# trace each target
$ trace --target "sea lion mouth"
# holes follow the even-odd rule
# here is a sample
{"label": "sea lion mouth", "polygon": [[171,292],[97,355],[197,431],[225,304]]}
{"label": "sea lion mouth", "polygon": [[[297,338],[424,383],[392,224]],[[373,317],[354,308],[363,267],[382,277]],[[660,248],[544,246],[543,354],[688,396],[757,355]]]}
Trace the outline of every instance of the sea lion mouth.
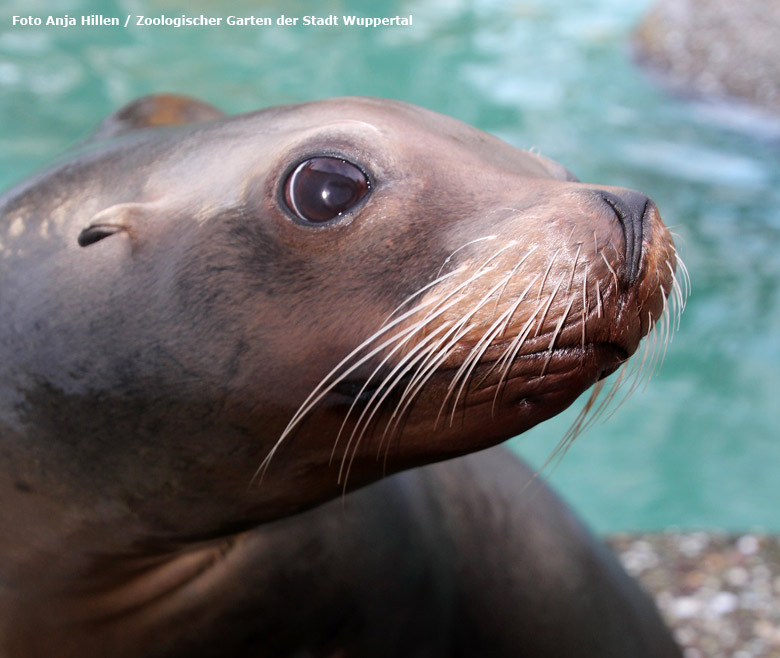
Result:
{"label": "sea lion mouth", "polygon": [[630,356],[623,346],[610,342],[569,345],[529,352],[504,360],[499,355],[507,355],[506,345],[496,344],[476,362],[470,363],[468,358],[449,359],[434,369],[413,369],[407,372],[385,363],[366,376],[362,373],[335,383],[317,402],[343,419],[334,440],[330,461],[340,463],[338,481],[346,486],[352,464],[360,451],[371,450],[370,445],[375,446],[375,460],[387,459],[392,446],[407,436],[423,450],[437,431],[442,431],[452,443],[439,449],[457,454],[465,442],[471,450],[517,435],[554,415],[570,404],[583,392],[620,368]]}
{"label": "sea lion mouth", "polygon": [[[522,397],[522,388],[529,390],[531,395],[538,395],[545,387],[545,378],[557,388],[562,385],[562,380],[569,376],[581,381],[585,372],[588,386],[613,374],[630,356],[624,347],[614,343],[596,343],[563,346],[550,350],[543,350],[516,355],[509,363],[502,360],[512,342],[508,339],[490,346],[481,360],[462,379],[464,358],[451,360],[430,373],[430,379],[424,384],[443,391],[444,406],[458,388],[465,407],[479,404],[490,399],[497,400],[505,388],[513,389],[510,403]],[[413,383],[417,373],[410,372],[392,379],[392,371],[388,367],[386,372],[375,373],[370,377],[356,377],[341,381],[333,387],[332,393],[335,399],[356,409],[368,407],[381,397],[386,404],[396,404]]]}

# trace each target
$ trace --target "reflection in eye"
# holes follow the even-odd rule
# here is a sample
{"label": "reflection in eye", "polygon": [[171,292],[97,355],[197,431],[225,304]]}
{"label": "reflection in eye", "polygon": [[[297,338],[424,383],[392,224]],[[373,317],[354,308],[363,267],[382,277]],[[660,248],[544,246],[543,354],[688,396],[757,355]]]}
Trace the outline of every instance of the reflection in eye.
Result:
{"label": "reflection in eye", "polygon": [[308,222],[315,223],[326,222],[348,211],[366,195],[370,186],[365,174],[356,166],[342,159],[331,157],[316,157],[302,162],[285,181],[285,201],[292,212],[298,217]]}

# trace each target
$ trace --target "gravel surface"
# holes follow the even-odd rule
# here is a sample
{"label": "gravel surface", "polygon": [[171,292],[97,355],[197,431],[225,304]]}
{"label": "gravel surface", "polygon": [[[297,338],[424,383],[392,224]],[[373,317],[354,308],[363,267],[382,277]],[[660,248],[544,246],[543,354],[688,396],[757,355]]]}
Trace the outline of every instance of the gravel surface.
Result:
{"label": "gravel surface", "polygon": [[729,535],[698,532],[694,533],[630,534],[609,536],[607,541],[617,553],[627,570],[634,576],[654,595],[658,605],[684,651],[685,658],[780,658],[780,537],[753,534]]}

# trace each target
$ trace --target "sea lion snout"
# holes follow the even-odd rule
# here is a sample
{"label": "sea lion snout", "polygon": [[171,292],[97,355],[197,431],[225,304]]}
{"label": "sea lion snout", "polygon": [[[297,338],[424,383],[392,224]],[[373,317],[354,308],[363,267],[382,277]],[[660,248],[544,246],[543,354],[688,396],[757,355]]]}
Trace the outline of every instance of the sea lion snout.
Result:
{"label": "sea lion snout", "polygon": [[642,193],[631,190],[622,190],[613,192],[600,191],[599,195],[613,209],[621,224],[625,241],[625,259],[624,278],[628,284],[632,283],[639,274],[642,251],[643,236],[647,222],[652,213],[658,214],[657,207],[651,199]]}

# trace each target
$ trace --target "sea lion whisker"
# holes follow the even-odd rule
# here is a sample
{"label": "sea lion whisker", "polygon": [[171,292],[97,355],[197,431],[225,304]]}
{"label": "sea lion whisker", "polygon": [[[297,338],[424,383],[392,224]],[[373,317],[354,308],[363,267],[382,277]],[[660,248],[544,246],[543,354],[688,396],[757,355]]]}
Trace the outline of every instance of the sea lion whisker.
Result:
{"label": "sea lion whisker", "polygon": [[[474,370],[495,337],[501,334],[502,329],[501,325],[505,322],[505,315],[507,320],[511,314],[511,309],[508,309],[485,333],[469,355],[453,378],[448,388],[448,391],[442,404],[442,408],[446,405],[447,401],[457,384],[459,378],[462,379],[460,386],[452,404],[452,410],[450,420],[450,425],[453,424],[458,402]],[[484,376],[479,382],[480,384],[485,380]]]}
{"label": "sea lion whisker", "polygon": [[[488,330],[472,348],[469,354],[462,363],[448,389],[448,393],[452,391],[456,385],[455,382],[462,372],[467,368],[471,360],[480,349],[487,335],[492,331],[493,327],[500,326],[504,319],[506,311],[498,320],[494,322]],[[514,272],[512,272],[492,288],[479,300],[475,306],[465,317],[469,319],[481,309],[495,292],[504,287]]]}
{"label": "sea lion whisker", "polygon": [[619,286],[617,274],[609,262],[605,255],[603,251],[601,251],[600,254],[606,266],[612,275],[613,279],[615,285],[616,295],[619,295]]}
{"label": "sea lion whisker", "polygon": [[679,331],[682,314],[686,303],[679,281],[673,275],[672,284],[673,290],[675,287],[679,290],[674,295],[672,302],[673,307],[671,311],[672,318],[672,322],[675,328],[675,331]]}
{"label": "sea lion whisker", "polygon": [[[444,323],[427,335],[406,354],[402,358],[393,368],[378,389],[374,392],[358,418],[345,448],[340,467],[337,482],[341,483],[345,460],[358,430],[362,429],[360,436],[362,438],[363,433],[384,401],[390,394],[397,384],[414,365],[418,358],[423,358],[430,342],[436,339],[437,334],[446,329],[448,325]],[[342,424],[333,447],[333,453],[348,420],[349,415],[357,403],[357,398],[352,404],[349,411]],[[391,356],[390,353],[374,371],[368,381],[372,379],[380,370]]]}
{"label": "sea lion whisker", "polygon": [[[666,339],[663,325],[655,321],[651,331],[651,337],[644,339],[652,344],[651,359],[647,368],[648,372],[645,387],[649,384],[650,380],[654,377],[660,367],[661,363],[663,359],[659,357],[662,349],[665,351]],[[668,324],[668,319],[669,312],[666,300],[664,300],[664,308],[660,321]],[[648,321],[652,323],[652,313],[648,310]]]}
{"label": "sea lion whisker", "polygon": [[501,254],[511,248],[517,244],[517,240],[510,240],[510,241],[487,258],[483,262],[478,269],[482,269],[486,267]]}
{"label": "sea lion whisker", "polygon": [[667,265],[672,275],[672,287],[676,309],[675,315],[676,317],[676,329],[679,330],[681,317],[687,301],[687,296],[684,292],[678,280],[674,269],[671,264],[667,261]]}
{"label": "sea lion whisker", "polygon": [[576,437],[580,435],[583,430],[585,422],[595,409],[595,405],[606,385],[606,380],[599,380],[593,387],[586,403],[583,407],[572,425],[564,437],[564,441],[573,441]]}
{"label": "sea lion whisker", "polygon": [[466,280],[457,285],[454,289],[448,292],[441,300],[437,300],[433,308],[421,319],[420,323],[426,323],[438,315],[438,305],[442,304],[453,299],[456,295],[464,290],[481,277],[493,271],[496,268],[487,266],[490,260],[499,254],[497,253],[492,257],[484,262],[478,270]]}
{"label": "sea lion whisker", "polygon": [[[465,335],[472,329],[474,325],[469,325],[466,329],[461,331],[461,329],[474,315],[484,304],[480,303],[468,313],[462,316],[450,329],[440,341],[439,346],[446,342],[453,333],[460,332],[450,342],[451,344],[446,347],[445,351],[449,353],[450,349]],[[425,366],[423,366],[409,383],[399,403],[399,406],[403,401],[404,397],[415,385],[419,378],[425,375]],[[433,351],[429,358],[435,354]],[[489,297],[490,293],[489,294],[485,297]]]}
{"label": "sea lion whisker", "polygon": [[[457,333],[450,338],[453,329],[451,328],[447,335],[440,342],[438,352],[432,351],[426,362],[416,373],[405,389],[388,423],[383,435],[383,439],[390,431],[395,432],[408,408],[436,371],[439,365],[447,359],[462,337],[466,335],[476,327],[473,323],[464,327],[459,325]],[[441,408],[434,422],[434,430],[438,425],[441,413]]]}
{"label": "sea lion whisker", "polygon": [[[652,359],[648,368],[648,374],[646,386],[660,367],[664,359],[662,355],[666,348],[668,334],[666,332],[669,325],[667,308],[666,305],[659,321],[653,326],[651,339],[653,348]],[[652,319],[649,311],[648,316]]]}
{"label": "sea lion whisker", "polygon": [[593,411],[595,404],[603,389],[605,384],[604,380],[600,380],[594,384],[586,402],[569,428],[562,438],[560,439],[537,472],[543,472],[549,468],[555,469],[575,440],[581,435],[585,428],[585,421]]}
{"label": "sea lion whisker", "polygon": [[[524,300],[538,278],[538,275],[531,280],[531,281],[502,316],[505,317],[501,330],[498,334],[499,337],[504,335],[511,319],[519,306]],[[502,361],[501,357],[492,364],[490,368],[475,386],[480,387],[485,380]],[[505,354],[509,351],[514,340],[514,337],[504,353]]]}
{"label": "sea lion whisker", "polygon": [[[602,420],[617,394],[625,382],[628,370],[624,365],[616,373],[615,377],[611,384],[610,388],[596,410],[588,421],[583,427],[583,431],[587,431],[591,427],[598,422]],[[603,419],[606,420],[612,416],[616,409],[614,409]],[[620,404],[625,401],[623,399]]]}
{"label": "sea lion whisker", "polygon": [[[453,276],[465,271],[466,267],[462,266],[444,275],[439,275],[429,283],[419,289],[408,297],[392,311],[382,324],[384,327],[398,311],[426,291]],[[412,315],[420,310],[420,305],[411,310]],[[436,300],[432,299],[426,303],[426,305],[435,303]]]}
{"label": "sea lion whisker", "polygon": [[542,278],[537,296],[537,300],[540,299],[545,285],[550,272],[561,249],[559,248],[552,256],[549,263],[547,268]]}
{"label": "sea lion whisker", "polygon": [[[396,386],[404,380],[412,369],[417,365],[417,371],[413,373],[398,401],[395,408],[388,421],[377,448],[377,460],[384,444],[390,422],[394,420],[398,414],[399,406],[405,401],[407,393],[413,381],[418,380],[420,371],[430,362],[431,357],[435,355],[439,352],[439,348],[451,333],[454,327],[450,326],[444,337],[439,339],[437,345],[426,345],[426,351],[418,355],[414,360],[409,362],[402,372],[398,373],[393,381],[386,389],[385,393],[380,400],[376,403],[376,407],[366,422],[366,425],[372,421],[374,414],[383,403]],[[435,333],[431,334],[432,339],[436,337],[436,333],[444,329],[448,325],[442,325]]]}
{"label": "sea lion whisker", "polygon": [[[459,302],[459,299],[453,299],[455,293],[450,293],[439,303],[443,303],[449,298],[449,302],[432,311],[421,320],[404,332],[408,334],[404,340],[398,343],[371,375],[352,404],[346,418],[343,421],[332,450],[331,460],[334,454],[335,449],[349,416],[363,391],[367,388],[368,384],[397,349],[422,330],[433,320],[444,313]],[[450,325],[446,322],[422,340],[420,344],[413,349],[410,354],[405,355],[399,364],[397,364],[393,371],[394,372],[403,367],[403,364],[423,347],[441,331],[445,329]],[[349,444],[353,439],[356,431],[360,426],[361,420],[375,401],[378,395],[383,389],[379,388],[373,395],[367,406],[363,411],[349,440],[339,472],[339,482],[341,479],[344,463],[349,448]],[[461,320],[449,329],[442,340],[446,340],[447,336],[456,331],[467,320],[461,317]],[[379,401],[378,404],[381,405],[397,382],[394,382]],[[371,412],[367,422],[370,423],[376,411],[376,409]],[[478,274],[473,277],[467,282],[460,285],[465,285],[482,275]],[[423,353],[423,360],[428,357]],[[459,335],[455,340],[459,340]]]}
{"label": "sea lion whisker", "polygon": [[583,281],[582,293],[581,326],[581,362],[584,361],[586,338],[586,330],[588,310],[588,298],[587,294],[588,274],[589,272],[587,264],[586,266]]}
{"label": "sea lion whisker", "polygon": [[668,341],[668,330],[670,315],[670,307],[662,285],[661,287],[663,308],[658,320],[654,320],[651,311],[647,311],[647,319],[650,329],[642,341],[643,347],[643,353],[637,369],[635,380],[627,394],[626,399],[644,382],[643,391],[655,375],[663,362],[665,352]]}
{"label": "sea lion whisker", "polygon": [[656,367],[659,369],[665,361],[669,345],[673,339],[674,335],[674,331],[673,320],[670,313],[670,306],[668,302],[668,298],[664,298],[664,308],[660,320],[662,324],[662,331],[663,339],[661,344],[662,348],[659,361]]}
{"label": "sea lion whisker", "polygon": [[345,369],[346,365],[374,340],[402,320],[405,316],[402,316],[386,327],[377,332],[373,336],[362,343],[339,362],[321,381],[312,391],[300,406],[265,457],[252,478],[250,486],[259,476],[261,480],[271,460],[284,440],[289,436],[303,417],[307,414],[331,391],[350,374],[390,345],[402,339],[404,335],[415,332],[419,328],[415,325],[404,329],[387,339],[361,358]]}
{"label": "sea lion whisker", "polygon": [[[363,411],[354,428],[344,452],[339,471],[338,480],[340,483],[343,475],[345,489],[349,474],[350,469],[360,443],[374,416],[384,401],[406,374],[404,371],[388,386],[378,389],[373,395],[367,406]],[[440,304],[450,298],[450,302],[433,310],[421,320],[413,326],[414,331],[410,333],[409,338],[427,326],[434,319],[445,312],[460,300],[454,299],[455,291],[446,296],[443,300],[440,300]],[[490,270],[485,269],[477,273],[468,280],[456,288],[456,290],[472,282]],[[411,357],[407,355],[402,359],[401,363],[397,364],[393,371],[396,372],[404,367],[404,363],[408,361],[407,357],[411,358],[419,349],[416,348],[412,350]],[[344,469],[345,461],[349,452],[349,446],[354,442],[355,446],[345,474]],[[465,322],[467,318],[463,318],[448,330],[443,340],[454,331]],[[437,333],[447,328],[448,324],[444,323],[430,334],[431,339],[435,338]],[[428,357],[424,351],[419,358],[413,361],[421,360],[424,362]],[[422,347],[428,344],[429,340],[427,337],[422,340]],[[380,441],[379,452],[386,435],[386,430]],[[458,341],[463,334],[459,334],[454,340],[453,343]],[[365,421],[362,420],[369,411],[371,409],[369,416]],[[356,441],[354,441],[358,428],[360,432]],[[388,422],[391,422],[396,413],[394,412]],[[377,397],[382,393],[381,397],[377,402]],[[346,418],[342,426],[346,423]]]}
{"label": "sea lion whisker", "polygon": [[534,245],[522,258],[514,267],[497,297],[495,303],[493,315],[497,312],[498,306],[509,282],[519,269],[534,252],[537,249],[538,245]]}
{"label": "sea lion whisker", "polygon": [[310,412],[321,400],[351,373],[389,346],[400,340],[405,336],[416,332],[424,325],[456,304],[458,300],[453,298],[457,292],[490,271],[484,267],[466,281],[461,283],[441,300],[434,300],[439,307],[433,309],[419,322],[396,333],[348,367],[346,366],[374,341],[378,339],[400,323],[417,313],[430,303],[425,301],[411,309],[380,329],[354,349],[328,373],[306,398],[288,423],[279,438],[261,463],[252,479],[252,482],[264,474],[272,458],[282,443],[304,416]]}
{"label": "sea lion whisker", "polygon": [[[386,436],[395,432],[407,410],[443,362],[449,357],[460,339],[470,331],[474,329],[476,325],[468,325],[459,331],[459,333],[447,341],[441,341],[437,351],[432,351],[428,356],[425,362],[410,381],[401,396],[386,426],[382,439],[383,442]],[[439,411],[434,422],[434,430],[438,427],[441,411]]]}
{"label": "sea lion whisker", "polygon": [[571,270],[571,276],[567,285],[567,291],[570,291],[573,283],[582,247],[582,241],[577,244],[577,250],[573,264]]}
{"label": "sea lion whisker", "polygon": [[675,326],[675,320],[672,311],[672,307],[679,308],[679,301],[674,298],[671,301],[666,295],[663,299],[663,306],[662,313],[657,323],[659,330],[659,352],[657,364],[653,364],[653,372],[660,368],[665,360],[668,347],[673,338]]}
{"label": "sea lion whisker", "polygon": [[596,280],[596,289],[597,311],[597,315],[600,320],[603,316],[603,301],[601,292],[600,287],[600,282],[598,278]]}
{"label": "sea lion whisker", "polygon": [[[677,308],[682,308],[684,302],[682,289],[679,282],[676,277],[674,270],[670,262],[666,259],[665,263],[667,268],[670,272],[671,276],[671,289],[668,294],[672,296],[672,301]],[[661,286],[663,296],[667,298],[667,292]]]}
{"label": "sea lion whisker", "polygon": [[[493,286],[472,308],[469,312],[464,314],[458,322],[461,326],[470,320],[489,300],[504,284],[512,275],[512,272]],[[449,391],[445,398],[444,405],[449,395]],[[461,334],[458,339],[464,335],[466,334]],[[437,425],[439,416],[437,416]],[[441,409],[439,414],[441,414]]]}
{"label": "sea lion whisker", "polygon": [[472,240],[459,247],[452,252],[444,261],[437,275],[437,279],[443,270],[450,261],[455,254],[471,245],[482,241],[486,241],[494,239],[498,236],[494,235],[489,235]]}
{"label": "sea lion whisker", "polygon": [[674,268],[667,260],[667,266],[671,272],[675,306],[674,313],[674,324],[677,331],[679,331],[682,314],[687,306],[687,301],[691,293],[691,282],[689,273],[684,263],[680,257],[676,249],[672,250],[676,260]]}
{"label": "sea lion whisker", "polygon": [[521,329],[510,344],[506,349],[500,359],[502,366],[508,370],[525,341],[530,333],[537,316],[544,307],[544,301],[539,301],[537,305]]}
{"label": "sea lion whisker", "polygon": [[[407,385],[397,404],[396,408],[388,421],[388,424],[382,438],[382,442],[400,409],[403,413],[409,405],[405,403],[408,396],[409,402],[418,394],[419,389],[413,391],[410,398],[409,393],[423,378],[427,381],[428,377],[448,354],[461,338],[474,328],[472,324],[463,329],[463,325],[470,319],[471,315],[461,316],[457,322],[448,329],[444,336],[440,338],[438,343],[430,348],[427,356],[423,359],[423,363]],[[449,340],[449,344],[441,350],[441,346]],[[440,360],[437,354],[443,355]],[[397,422],[401,422],[399,416]],[[453,304],[459,301],[455,300]]]}
{"label": "sea lion whisker", "polygon": [[544,376],[554,353],[554,346],[562,330],[562,328],[574,302],[574,298],[572,296],[565,310],[562,314],[554,331],[549,344],[545,361],[542,370],[541,375]]}
{"label": "sea lion whisker", "polygon": [[[636,389],[638,383],[637,378],[643,371],[635,366],[622,365],[613,384],[605,399],[605,408],[613,402],[621,388],[627,385],[633,377],[635,381],[629,387],[618,403],[611,409],[609,413],[604,419],[605,422],[613,416],[617,411],[628,399]],[[653,358],[657,359],[659,344],[654,335],[653,340],[654,344],[650,346],[654,354]],[[651,378],[653,374],[655,365],[645,370],[646,376]],[[661,331],[658,336],[662,334],[663,330],[661,327]],[[601,411],[599,417],[605,412]]]}
{"label": "sea lion whisker", "polygon": [[[400,341],[389,351],[367,379],[355,397],[341,425],[334,442],[329,463],[332,463],[336,448],[347,423],[354,409],[362,395],[376,376],[397,351],[401,349],[410,340],[417,334],[417,331],[407,332],[406,338]],[[403,364],[405,360],[424,347],[430,337],[435,337],[436,332],[447,326],[444,324],[439,328],[427,336],[419,343],[406,355],[401,359],[400,363]],[[380,389],[378,389],[373,395],[366,408],[368,408]],[[362,413],[357,422],[359,424],[363,415]]]}
{"label": "sea lion whisker", "polygon": [[494,410],[500,392],[504,383],[507,380],[512,363],[524,344],[530,332],[537,314],[541,311],[543,304],[540,302],[537,306],[504,354],[501,358],[501,375],[497,384],[493,402],[492,410]]}
{"label": "sea lion whisker", "polygon": [[533,336],[539,336],[543,325],[546,320],[548,314],[557,293],[561,285],[560,280],[556,285],[553,291],[547,300],[546,305],[537,325],[536,330]]}
{"label": "sea lion whisker", "polygon": [[[624,363],[613,375],[610,387],[604,398],[599,403],[586,422],[584,422],[578,430],[578,434],[584,433],[595,424],[600,421],[616,396],[617,393],[624,384],[627,377],[628,369]],[[606,379],[598,381],[594,386],[599,385],[602,389],[605,385]],[[608,419],[614,413],[614,409],[607,417]],[[626,401],[622,399],[621,404]]]}
{"label": "sea lion whisker", "polygon": [[[351,469],[359,448],[377,412],[381,409],[384,402],[395,389],[397,385],[403,378],[408,370],[414,367],[419,360],[425,358],[425,353],[421,354],[411,354],[399,364],[403,372],[398,373],[399,367],[394,368],[394,375],[391,380],[377,389],[358,418],[347,442],[341,460],[337,479],[337,483],[342,484],[345,493]],[[384,433],[377,448],[377,459],[379,458],[384,440]],[[427,343],[422,343],[415,347],[428,348]],[[434,333],[430,337],[435,338]]]}
{"label": "sea lion whisker", "polygon": [[[475,368],[495,337],[502,334],[512,315],[524,298],[533,283],[535,278],[526,288],[521,295],[505,313],[485,331],[482,337],[474,346],[469,354],[453,377],[439,411],[440,416],[459,380],[463,379],[453,401],[450,422],[451,426],[454,422],[454,416],[457,409],[458,402]],[[480,307],[496,289],[491,289],[480,302]],[[479,383],[484,382],[484,376]],[[489,371],[493,370],[494,364]]]}
{"label": "sea lion whisker", "polygon": [[[413,358],[403,360],[394,370],[395,375],[389,375],[394,379],[386,386],[377,390],[367,406],[363,411],[352,432],[341,461],[337,482],[341,484],[343,476],[343,487],[345,492],[354,460],[357,455],[357,451],[377,412],[388,397],[411,369],[421,361],[423,362],[428,358],[431,351],[431,346],[424,342],[425,351]],[[381,453],[387,434],[387,429],[397,410],[397,406],[380,439],[377,449],[377,460]],[[350,447],[354,440],[354,445],[347,464]],[[431,333],[427,338],[436,338],[435,333]],[[443,325],[435,331],[443,330],[447,325]],[[381,398],[376,399],[381,389]],[[367,419],[363,419],[370,409]],[[399,368],[403,368],[403,372],[398,372]]]}
{"label": "sea lion whisker", "polygon": [[687,299],[690,295],[692,291],[691,280],[689,272],[676,247],[671,247],[676,260],[676,268],[681,274],[684,284],[684,298]]}
{"label": "sea lion whisker", "polygon": [[653,368],[658,348],[658,337],[657,324],[652,322],[652,314],[648,311],[648,317],[651,329],[642,341],[642,356],[638,361],[635,355],[631,360],[631,369],[630,376],[633,380],[630,385],[628,390],[619,406],[634,393],[644,380],[644,386],[646,387],[653,375]]}

